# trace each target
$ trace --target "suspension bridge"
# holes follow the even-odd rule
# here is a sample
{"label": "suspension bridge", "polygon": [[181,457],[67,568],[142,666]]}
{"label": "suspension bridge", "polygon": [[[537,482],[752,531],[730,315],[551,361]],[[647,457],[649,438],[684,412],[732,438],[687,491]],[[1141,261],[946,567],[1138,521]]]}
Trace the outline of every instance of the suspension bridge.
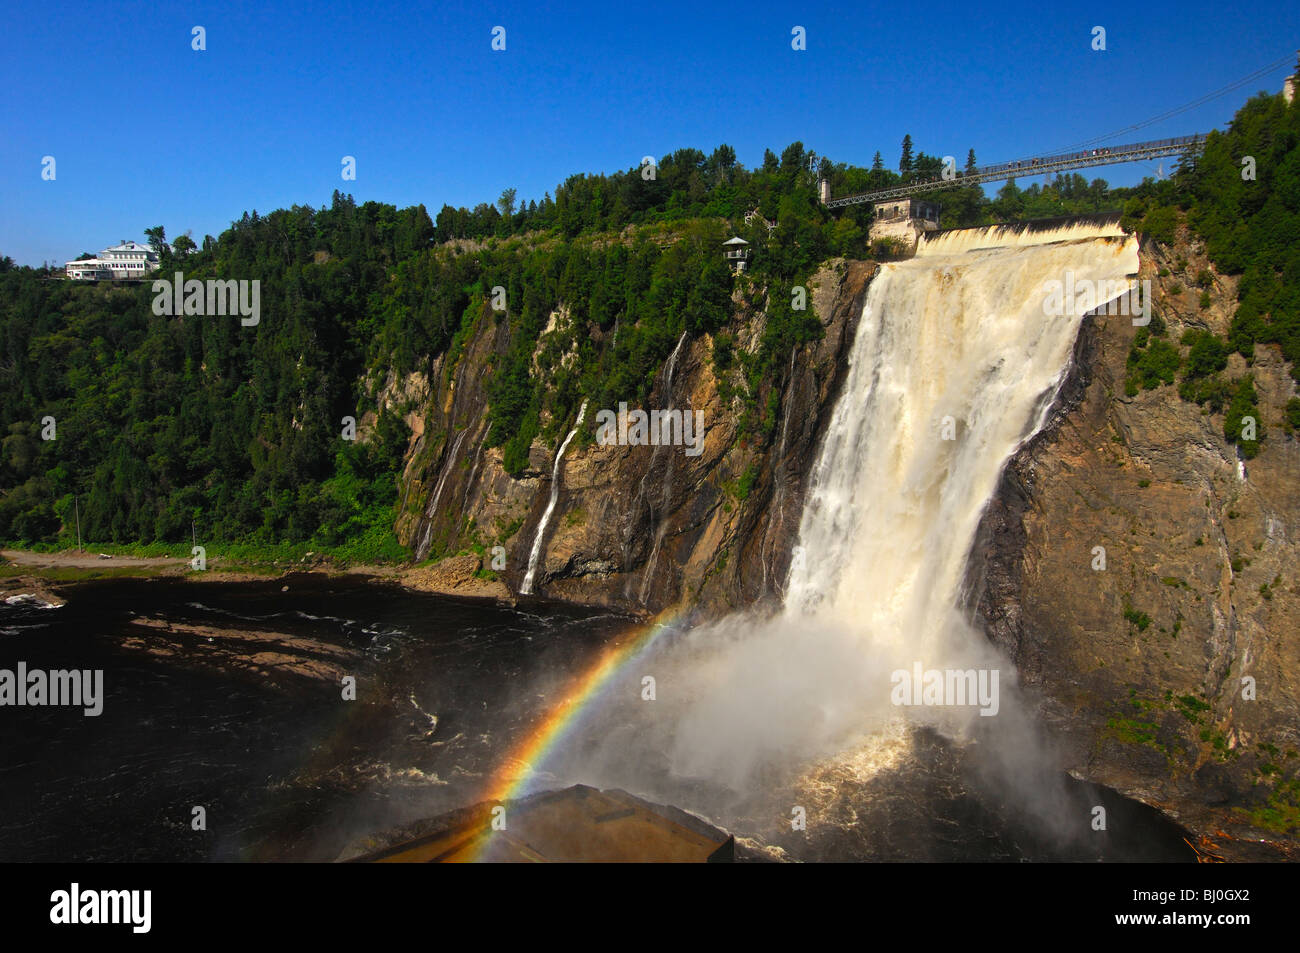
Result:
{"label": "suspension bridge", "polygon": [[875,203],[952,188],[967,187],[1024,176],[1057,173],[1083,168],[1111,165],[1170,156],[1184,156],[1200,151],[1206,138],[1203,134],[1114,146],[1101,146],[1074,152],[1032,157],[978,168],[968,172],[957,171],[949,177],[940,176],[887,189],[853,194],[831,199],[827,182],[822,184],[822,199],[827,208],[841,208],[858,204]]}

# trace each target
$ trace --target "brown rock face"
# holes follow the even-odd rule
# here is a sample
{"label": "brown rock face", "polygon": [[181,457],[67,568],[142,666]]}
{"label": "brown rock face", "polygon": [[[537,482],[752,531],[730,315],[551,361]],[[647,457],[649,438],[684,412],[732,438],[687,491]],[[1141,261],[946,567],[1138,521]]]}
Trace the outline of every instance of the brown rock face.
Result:
{"label": "brown rock face", "polygon": [[[1126,359],[1136,331],[1128,317],[1097,315],[1084,320],[1069,377],[1049,426],[1012,459],[984,516],[969,562],[966,589],[970,611],[1013,660],[1070,772],[1160,807],[1200,836],[1199,850],[1231,858],[1295,856],[1300,796],[1292,779],[1300,752],[1300,606],[1295,539],[1300,532],[1300,444],[1286,432],[1283,408],[1296,389],[1276,348],[1258,347],[1253,368],[1265,438],[1260,455],[1242,466],[1223,434],[1223,417],[1181,400],[1172,385],[1125,396]],[[599,446],[591,435],[598,406],[563,457],[556,507],[546,528],[534,588],[539,595],[650,613],[678,606],[703,618],[779,600],[821,434],[833,409],[874,263],[836,261],[815,276],[809,300],[825,327],[824,338],[797,351],[778,381],[780,413],[770,435],[739,439],[739,401],[724,401],[707,336],[686,341],[671,369],[662,369],[644,409],[703,410],[706,432],[701,454],[687,457],[682,446]],[[486,313],[451,368],[440,358],[428,381],[387,382],[389,398],[425,424],[408,453],[399,535],[424,559],[429,554],[476,553],[436,567],[427,584],[445,591],[518,592],[547,502],[556,447],[534,442],[528,470],[517,480],[503,471],[501,450],[486,447],[486,381],[491,358],[507,348],[507,326]],[[1225,332],[1234,305],[1235,282],[1215,275],[1208,309],[1190,289],[1208,263],[1193,242],[1172,249],[1144,246],[1141,265],[1174,345],[1188,327]],[[737,293],[730,332],[738,349],[756,349],[767,319],[751,294]],[[481,579],[499,540],[506,566],[489,585]],[[1246,364],[1234,355],[1226,376],[1239,376]]]}
{"label": "brown rock face", "polygon": [[[686,341],[673,364],[662,369],[644,409],[702,411],[705,429],[700,455],[687,455],[685,446],[598,445],[592,438],[597,412],[605,408],[588,407],[585,428],[568,446],[560,471],[561,490],[546,532],[533,592],[555,598],[654,613],[679,604],[712,615],[775,596],[787,569],[803,503],[803,492],[823,422],[830,410],[874,266],[873,262],[830,262],[810,283],[810,304],[826,328],[823,338],[797,352],[776,385],[781,391],[779,418],[769,439],[738,440],[739,398],[724,402],[715,373],[709,336]],[[488,560],[493,539],[503,539],[506,567],[500,574],[512,592],[518,592],[551,490],[551,468],[557,448],[534,442],[528,472],[516,480],[503,471],[500,449],[484,447],[486,431],[484,378],[489,356],[504,349],[503,324],[484,317],[450,374],[439,359],[422,409],[428,425],[412,444],[405,476],[406,511],[397,526],[418,557],[482,545]],[[737,293],[735,321],[729,328],[739,347],[756,348],[766,316]]]}
{"label": "brown rock face", "polygon": [[[969,601],[994,641],[1012,656],[1025,683],[1038,693],[1042,718],[1062,742],[1071,772],[1162,807],[1209,840],[1202,849],[1234,858],[1296,856],[1295,795],[1276,779],[1293,775],[1300,742],[1300,596],[1294,538],[1300,530],[1300,444],[1283,430],[1283,412],[1295,387],[1276,347],[1258,347],[1253,368],[1266,437],[1259,456],[1243,465],[1223,434],[1223,417],[1181,400],[1171,385],[1125,397],[1126,359],[1136,331],[1128,317],[1097,315],[1086,319],[1076,348],[1075,365],[1051,425],[1012,459],[983,521],[968,572]],[[1150,244],[1143,249],[1142,277],[1151,279],[1158,310],[1168,321],[1167,339],[1176,344],[1187,326],[1225,330],[1234,297],[1231,283],[1217,278],[1211,309],[1199,310],[1195,295],[1162,294],[1161,289],[1199,271],[1194,248],[1178,250],[1192,262],[1179,274],[1174,255]]]}

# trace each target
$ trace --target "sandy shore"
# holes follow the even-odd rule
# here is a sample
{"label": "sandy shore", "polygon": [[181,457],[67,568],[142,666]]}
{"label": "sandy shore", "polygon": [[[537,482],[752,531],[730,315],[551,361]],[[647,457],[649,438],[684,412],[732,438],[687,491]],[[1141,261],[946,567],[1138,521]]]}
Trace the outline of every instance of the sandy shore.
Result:
{"label": "sandy shore", "polygon": [[188,565],[188,559],[172,557],[145,558],[141,557],[117,556],[102,558],[95,552],[64,551],[57,553],[41,553],[23,550],[6,549],[0,551],[0,556],[16,565],[38,569],[45,569],[67,567],[78,568],[110,569],[124,566],[143,567],[184,567]]}
{"label": "sandy shore", "polygon": [[64,602],[56,593],[62,586],[99,578],[124,577],[184,577],[190,581],[209,582],[269,581],[293,574],[311,573],[329,576],[350,576],[388,581],[411,590],[512,602],[514,596],[502,581],[482,578],[476,574],[480,567],[479,557],[472,555],[449,557],[432,566],[420,567],[392,564],[339,567],[324,559],[274,567],[261,571],[223,569],[221,558],[209,558],[207,571],[194,572],[186,557],[140,557],[120,555],[102,558],[95,552],[64,551],[55,553],[42,553],[13,549],[0,550],[8,568],[19,568],[19,573],[0,576],[0,600],[21,594],[30,594],[57,605]]}

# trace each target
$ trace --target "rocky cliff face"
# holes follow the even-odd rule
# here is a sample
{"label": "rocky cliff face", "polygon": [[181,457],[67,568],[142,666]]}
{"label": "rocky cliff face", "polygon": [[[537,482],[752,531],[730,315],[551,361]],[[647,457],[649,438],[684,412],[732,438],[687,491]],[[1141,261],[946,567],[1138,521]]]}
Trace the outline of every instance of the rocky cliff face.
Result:
{"label": "rocky cliff face", "polygon": [[[1283,409],[1296,388],[1276,348],[1258,347],[1252,368],[1266,437],[1258,457],[1244,464],[1223,436],[1223,417],[1181,400],[1170,385],[1125,396],[1126,360],[1136,332],[1128,317],[1096,315],[1086,319],[1051,424],[1012,459],[982,521],[967,572],[968,604],[993,641],[1008,653],[1071,773],[1159,807],[1197,833],[1202,854],[1235,858],[1297,856],[1300,784],[1294,780],[1300,748],[1300,600],[1294,539],[1300,532],[1300,443],[1286,431]],[[812,281],[811,302],[826,330],[822,339],[797,352],[780,380],[780,414],[769,438],[739,440],[737,405],[722,398],[707,336],[687,341],[660,372],[646,407],[704,410],[707,433],[700,456],[686,457],[683,447],[599,446],[591,438],[595,407],[562,461],[558,502],[545,534],[535,590],[538,595],[652,613],[675,607],[705,617],[779,601],[818,441],[832,410],[874,263],[834,261]],[[404,479],[405,509],[398,532],[419,556],[460,553],[411,576],[436,588],[509,596],[518,592],[549,495],[556,446],[535,440],[527,472],[515,480],[504,471],[500,449],[486,447],[486,370],[507,345],[505,323],[482,319],[453,367],[440,358],[430,377],[386,382],[384,400],[408,408],[414,435]],[[1188,327],[1225,333],[1235,300],[1235,282],[1216,275],[1209,308],[1201,308],[1191,277],[1210,265],[1194,242],[1174,249],[1145,245],[1141,264],[1174,344]],[[755,349],[765,323],[761,291],[741,283],[733,302],[736,348]],[[490,546],[500,541],[506,568],[490,574]],[[1235,355],[1228,376],[1247,369]]]}
{"label": "rocky cliff face", "polygon": [[[1295,538],[1300,531],[1300,443],[1285,430],[1284,408],[1295,387],[1276,347],[1257,347],[1253,370],[1266,439],[1257,458],[1245,463],[1223,436],[1223,417],[1181,400],[1170,385],[1125,396],[1126,359],[1136,331],[1128,317],[1097,315],[1087,318],[1078,342],[1074,367],[1051,424],[1014,457],[985,516],[968,570],[970,604],[993,640],[1013,658],[1073,775],[1102,783],[1165,810],[1201,836],[1201,853],[1237,858],[1296,857],[1297,788],[1295,778],[1300,737],[1300,606]],[[1148,278],[1172,343],[1189,327],[1225,333],[1235,301],[1235,281],[1216,275],[1209,308],[1201,308],[1189,277],[1210,266],[1194,241],[1173,249],[1144,245],[1141,277]],[[1245,361],[1233,355],[1228,376],[1245,371]]]}
{"label": "rocky cliff face", "polygon": [[[820,340],[797,351],[775,386],[781,390],[779,416],[769,438],[739,439],[737,399],[724,400],[714,368],[711,337],[689,338],[660,372],[644,409],[702,410],[706,433],[700,455],[688,457],[683,446],[600,446],[591,438],[598,408],[589,407],[584,425],[562,459],[558,502],[547,526],[534,588],[537,595],[648,612],[681,606],[707,616],[777,598],[789,561],[822,422],[829,416],[874,263],[831,261],[810,282],[809,302],[826,331]],[[498,542],[505,548],[505,567],[497,575],[496,594],[518,593],[551,489],[551,473],[557,447],[535,440],[527,472],[516,480],[504,471],[500,449],[487,447],[485,370],[506,346],[506,324],[487,317],[480,322],[453,368],[440,357],[430,377],[386,382],[382,400],[406,408],[414,434],[404,478],[404,512],[397,531],[418,557],[482,548],[479,576],[492,569],[491,546]],[[764,327],[763,292],[741,279],[734,300],[734,322],[727,328],[739,349],[756,350]],[[457,565],[457,592],[475,586],[462,555]],[[569,320],[562,310],[552,317],[557,324]]]}

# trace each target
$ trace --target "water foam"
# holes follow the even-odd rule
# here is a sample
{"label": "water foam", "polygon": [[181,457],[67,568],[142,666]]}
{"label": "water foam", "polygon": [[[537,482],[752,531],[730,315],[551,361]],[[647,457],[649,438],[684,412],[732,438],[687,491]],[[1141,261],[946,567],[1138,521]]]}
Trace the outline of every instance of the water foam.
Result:
{"label": "water foam", "polygon": [[766,620],[744,611],[694,630],[640,665],[657,678],[658,698],[627,732],[613,732],[607,744],[587,738],[585,761],[611,781],[644,777],[636,760],[653,750],[668,775],[742,791],[781,770],[810,767],[825,776],[827,757],[878,767],[892,763],[900,752],[898,725],[925,723],[955,738],[972,730],[973,708],[902,708],[891,704],[891,673],[921,661],[927,669],[999,669],[1004,693],[1014,693],[1013,667],[965,617],[959,605],[966,561],[979,523],[1007,461],[1044,423],[1067,372],[1082,316],[1045,316],[1044,284],[1071,269],[1078,277],[1120,283],[1138,270],[1137,244],[1110,225],[1075,224],[1040,230],[999,227],[948,233],[924,244],[915,259],[884,265],[870,286],[850,356],[846,379],[812,471],[797,540],[806,557],[790,566],[783,610]]}

